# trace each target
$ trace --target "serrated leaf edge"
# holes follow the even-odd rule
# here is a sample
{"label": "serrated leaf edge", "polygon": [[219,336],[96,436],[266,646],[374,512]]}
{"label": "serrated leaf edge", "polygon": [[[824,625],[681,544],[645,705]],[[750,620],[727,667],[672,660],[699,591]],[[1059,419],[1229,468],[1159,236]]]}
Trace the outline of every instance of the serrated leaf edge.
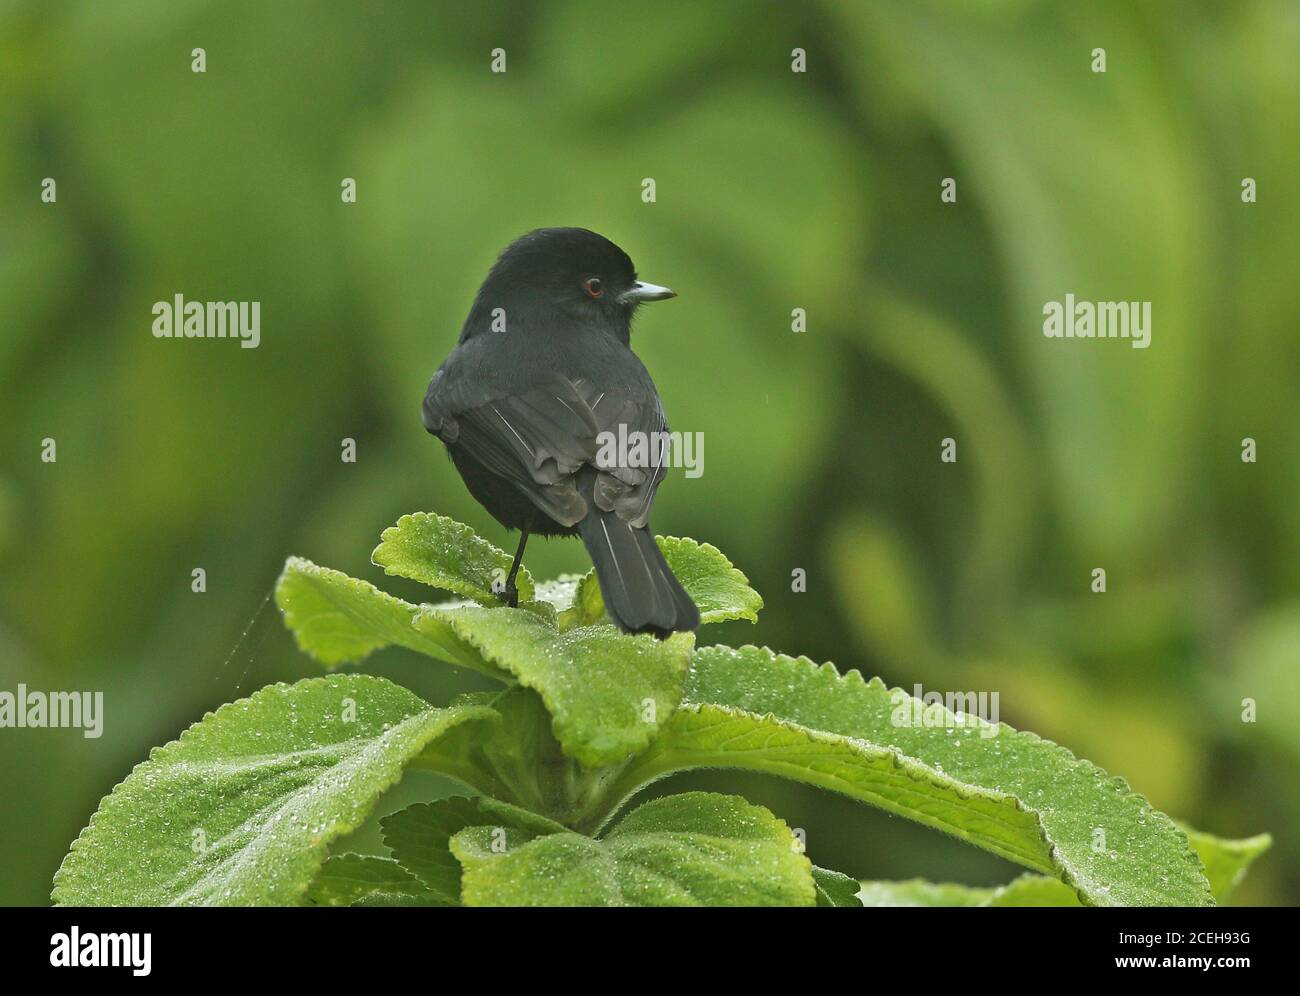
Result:
{"label": "serrated leaf edge", "polygon": [[[447,526],[467,537],[471,546],[481,547],[493,559],[505,558],[508,562],[512,556],[493,544],[468,525],[450,517],[433,512],[405,513],[392,525],[384,529],[380,536],[380,543],[371,551],[371,564],[382,569],[386,575],[402,577],[422,583],[437,590],[448,591],[473,600],[486,607],[500,606],[504,604],[497,595],[472,582],[447,575],[448,580],[453,583],[446,585],[432,584],[424,579],[400,570],[393,569],[380,559],[380,552],[391,538],[400,533],[405,524],[418,520],[435,519],[440,526]],[[525,565],[521,564],[516,583],[519,589],[521,598],[535,591],[535,581]]]}
{"label": "serrated leaf edge", "polygon": [[[1185,860],[1199,873],[1203,883],[1206,905],[1215,905],[1204,865],[1184,832],[1171,817],[1156,808],[1141,794],[1133,791],[1124,778],[1111,774],[1089,760],[1080,758],[1067,748],[1030,731],[1019,730],[999,721],[999,737],[1006,734],[1038,741],[1059,752],[1071,763],[1082,766],[1089,774],[1099,776],[1099,784],[1110,787],[1127,802],[1132,802],[1145,811],[1147,816],[1183,840]],[[912,698],[906,690],[886,685],[878,676],[866,680],[856,668],[841,673],[831,661],[820,664],[803,655],[794,657],[776,652],[765,646],[747,644],[737,648],[716,645],[700,649],[740,655],[746,651],[766,653],[778,660],[831,678],[837,683],[858,685],[881,690],[892,696],[895,691]],[[1075,891],[1083,905],[1096,905],[1092,896],[1085,892],[1077,880],[1074,869],[1061,855],[1057,847],[1049,838],[1034,807],[1011,795],[1018,808],[1036,817],[1057,878]],[[900,756],[929,771],[940,774],[922,760],[898,752]],[[943,777],[956,784],[968,785],[944,773]],[[773,720],[791,726],[800,726],[772,716]],[[990,791],[979,786],[967,785],[972,789],[982,792]],[[980,717],[969,717],[985,724]],[[684,699],[682,708],[689,704]],[[845,741],[853,738],[839,737]]]}
{"label": "serrated leaf edge", "polygon": [[721,574],[739,583],[753,595],[758,603],[751,609],[715,610],[701,614],[701,625],[744,619],[756,624],[758,620],[758,614],[764,607],[765,603],[760,593],[753,587],[744,572],[737,568],[723,552],[711,543],[699,541],[686,537],[655,535],[663,551],[663,544],[689,544],[703,551],[716,554],[726,566]]}
{"label": "serrated leaf edge", "polygon": [[[558,704],[550,690],[532,682],[519,674],[504,655],[487,653],[465,630],[455,614],[443,612],[434,606],[425,605],[420,607],[417,619],[429,616],[438,618],[451,627],[459,638],[474,648],[486,662],[513,676],[517,683],[531,689],[539,695],[551,719],[552,731],[567,756],[574,758],[586,767],[593,768],[616,763],[639,753],[649,746],[677,709],[670,709],[655,725],[643,724],[644,732],[633,739],[625,750],[616,755],[587,747],[580,741],[570,742],[567,736],[572,726],[557,714]],[[572,637],[583,629],[603,627],[614,628],[611,624],[595,624],[591,626],[561,630],[544,617],[529,613],[556,638]],[[656,640],[651,634],[621,634],[631,640]],[[683,672],[683,681],[689,670],[689,659],[695,648],[693,644],[687,651],[687,662]],[[523,608],[510,611],[527,612]],[[676,633],[674,638],[683,637]]]}
{"label": "serrated leaf edge", "polygon": [[[99,803],[87,824],[73,841],[52,878],[51,900],[54,905],[61,905],[58,893],[69,861],[82,845],[85,838],[96,828],[109,800],[116,796],[136,773],[157,760],[159,755],[183,744],[199,726],[231,710],[251,702],[264,693],[309,685],[361,678],[393,685],[424,704],[424,710],[413,714],[401,722],[405,723],[431,709],[447,713],[452,721],[436,727],[422,744],[421,751],[449,731],[468,722],[490,719],[498,714],[486,706],[434,707],[405,688],[382,677],[367,675],[327,675],[302,679],[296,682],[276,682],[259,689],[251,695],[224,704],[188,726],[177,738],[165,744],[152,747],[146,759],[133,766],[131,770]],[[381,795],[400,780],[406,767],[420,757],[418,752],[413,754],[396,776],[382,785],[368,805],[359,808],[360,817],[354,822],[336,823],[320,835],[322,845],[317,852],[320,858],[311,877],[294,889],[299,897],[304,894],[329,855],[329,842],[343,838],[356,829],[371,811]]]}

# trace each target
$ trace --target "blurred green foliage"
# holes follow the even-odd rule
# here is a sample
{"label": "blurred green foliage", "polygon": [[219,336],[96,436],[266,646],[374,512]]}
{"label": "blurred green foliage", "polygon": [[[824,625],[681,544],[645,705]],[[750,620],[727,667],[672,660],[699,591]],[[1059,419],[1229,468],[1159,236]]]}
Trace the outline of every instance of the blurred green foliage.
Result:
{"label": "blurred green foliage", "polygon": [[[366,578],[376,533],[408,510],[437,509],[505,543],[418,422],[418,402],[496,251],[536,225],[585,225],[625,246],[645,276],[682,295],[640,316],[633,343],[657,379],[674,428],[706,433],[705,476],[664,486],[653,525],[725,548],[768,600],[759,630],[731,622],[717,637],[836,661],[909,687],[1000,691],[1002,719],[1052,738],[1126,778],[1159,808],[1226,837],[1272,830],[1278,845],[1237,894],[1241,903],[1294,903],[1300,895],[1300,680],[1300,302],[1295,233],[1300,227],[1300,17],[1293,2],[827,2],[273,3],[13,3],[0,10],[0,685],[105,691],[104,738],[67,730],[0,730],[0,902],[45,903],[53,870],[100,797],[156,746],[213,707],[272,681],[311,674],[265,601],[286,554],[298,553]],[[668,785],[736,790],[806,830],[813,859],[868,879],[927,876],[995,886],[1014,877],[1012,866],[837,798],[750,776],[696,774]],[[1041,306],[1069,291],[1082,299],[1152,301],[1153,346],[1044,339]],[[262,346],[152,338],[150,306],[179,292],[191,299],[262,301]],[[436,702],[479,683],[393,650],[368,664]],[[556,541],[529,549],[538,576],[587,567],[579,544]],[[390,810],[431,788],[412,781],[396,790]],[[941,178],[957,179],[957,204],[939,203]],[[958,440],[958,463],[938,461],[943,437]],[[791,308],[807,308],[808,332],[790,333]],[[357,204],[340,202],[341,178],[357,178]],[[791,48],[808,50],[808,73],[790,72]],[[1095,566],[1109,571],[1105,595],[1087,588]],[[506,74],[488,72],[494,47],[508,50]],[[357,440],[357,464],[339,460],[341,438]],[[1108,72],[1089,71],[1092,48],[1107,49]],[[207,569],[207,593],[190,592],[190,570]],[[1258,463],[1240,461],[1244,436],[1258,440]],[[808,593],[790,592],[793,568],[808,570]],[[1258,204],[1240,201],[1245,176],[1258,180]],[[1258,723],[1240,721],[1244,697],[1258,700]],[[57,203],[39,200],[42,178],[56,178]],[[207,73],[190,72],[193,47],[207,50]],[[58,463],[40,462],[44,437],[57,440]],[[657,203],[640,201],[642,178],[656,179]]]}

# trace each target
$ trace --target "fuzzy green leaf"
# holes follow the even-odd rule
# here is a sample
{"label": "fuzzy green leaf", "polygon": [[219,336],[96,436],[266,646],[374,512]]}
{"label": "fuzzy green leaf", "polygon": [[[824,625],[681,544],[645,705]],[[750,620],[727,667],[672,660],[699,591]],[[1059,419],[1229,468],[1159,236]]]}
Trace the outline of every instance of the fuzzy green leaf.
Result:
{"label": "fuzzy green leaf", "polygon": [[603,598],[595,572],[592,570],[582,577],[577,585],[572,603],[559,617],[561,629],[566,629],[610,622],[604,605]]}
{"label": "fuzzy green leaf", "polygon": [[330,842],[359,826],[381,793],[400,778],[405,767],[469,724],[496,720],[494,711],[478,706],[435,709],[404,689],[379,677],[337,675],[270,686],[210,714],[171,743],[156,750],[107,796],[66,857],[54,880],[53,901],[68,905],[269,905],[298,903],[323,864]]}
{"label": "fuzzy green leaf", "polygon": [[452,836],[468,827],[506,827],[539,835],[566,831],[563,826],[519,808],[484,797],[471,798],[456,796],[430,803],[417,803],[382,819],[381,824],[385,844],[402,867],[417,878],[427,890],[448,905],[459,905],[461,893],[461,866],[448,847]]}
{"label": "fuzzy green leaf", "polygon": [[287,562],[275,588],[275,600],[300,649],[327,667],[360,662],[372,652],[395,644],[452,663],[478,670],[502,681],[510,677],[484,662],[478,654],[466,650],[446,628],[433,625],[417,630],[412,624],[419,607],[386,593],[367,582],[293,556]]}
{"label": "fuzzy green leaf", "polygon": [[633,811],[601,840],[567,832],[539,837],[482,827],[463,830],[452,838],[451,849],[463,866],[463,901],[469,906],[629,906],[702,906],[813,905],[816,899],[811,866],[788,827],[768,811],[737,797],[695,792],[653,800]]}
{"label": "fuzzy green leaf", "polygon": [[[1070,906],[1080,905],[1073,891],[1055,879],[1035,874],[1024,874],[1006,886],[995,888],[978,888],[949,883],[934,883],[919,879],[894,882],[886,881],[869,881],[861,883],[860,900],[866,907],[969,907],[999,905]],[[1008,902],[995,902],[995,897],[1004,897]]]}
{"label": "fuzzy green leaf", "polygon": [[[919,879],[900,882],[863,882],[860,895],[866,906],[1077,907],[1081,905],[1075,892],[1057,879],[1025,873],[1006,885],[993,888],[980,888],[948,883],[931,883]],[[1224,903],[1255,859],[1271,846],[1271,838],[1266,834],[1242,840],[1230,840],[1188,829],[1187,835],[1206,868],[1216,902]]]}
{"label": "fuzzy green leaf", "polygon": [[1243,839],[1232,839],[1222,838],[1183,826],[1189,841],[1200,857],[1216,901],[1222,903],[1227,900],[1246,875],[1251,865],[1272,846],[1272,837],[1266,833]]}
{"label": "fuzzy green leaf", "polygon": [[[453,519],[432,513],[413,513],[401,517],[396,524],[382,532],[380,543],[372,553],[372,562],[388,574],[409,578],[487,605],[501,604],[501,591],[513,561],[512,556],[476,534],[471,528]],[[526,568],[521,566],[516,581],[520,601],[528,601],[534,598],[534,583]]]}
{"label": "fuzzy green leaf", "polygon": [[658,536],[656,540],[673,572],[699,608],[702,625],[732,620],[747,620],[752,623],[757,622],[757,613],[763,608],[763,598],[749,586],[748,578],[728,560],[716,547],[687,538]]}
{"label": "fuzzy green leaf", "polygon": [[1210,905],[1213,899],[1201,865],[1181,830],[1118,779],[1050,742],[1029,734],[939,710],[937,726],[902,722],[914,715],[912,698],[851,672],[841,677],[833,666],[780,656],[766,649],[709,647],[695,653],[682,706],[653,745],[620,778],[624,790],[683,767],[739,767],[781,775],[840,792],[946,832],[1071,885],[1087,905]]}
{"label": "fuzzy green leaf", "polygon": [[589,766],[614,763],[645,747],[678,704],[693,645],[693,634],[676,634],[662,641],[648,635],[629,636],[610,625],[581,627],[562,633],[540,615],[521,609],[466,607],[450,610],[425,605],[414,619],[417,630],[441,633],[449,629],[466,649],[478,653],[486,664],[512,673],[521,684],[538,692],[553,718],[554,732],[566,754]]}
{"label": "fuzzy green leaf", "polygon": [[346,853],[328,857],[306,895],[307,904],[321,906],[448,906],[442,898],[431,891],[413,874],[392,859],[377,856]]}
{"label": "fuzzy green leaf", "polygon": [[863,904],[857,894],[861,886],[857,880],[837,871],[814,866],[813,873],[817,896],[817,905],[823,907],[851,907],[860,908]]}
{"label": "fuzzy green leaf", "polygon": [[1047,867],[1038,847],[1041,833],[1035,816],[1021,809],[1014,798],[1006,794],[964,785],[888,748],[860,740],[814,730],[764,715],[724,706],[684,703],[657,739],[620,778],[621,786],[636,787],[675,771],[694,768],[735,767],[781,776],[836,791],[968,839],[1010,859]]}
{"label": "fuzzy green leaf", "polygon": [[355,661],[384,646],[399,645],[538,691],[554,718],[554,730],[566,752],[589,766],[617,762],[644,747],[678,703],[693,644],[692,634],[678,634],[665,641],[623,634],[611,625],[583,626],[563,631],[556,627],[557,615],[567,611],[580,586],[571,580],[543,590],[546,599],[515,608],[479,606],[464,602],[417,607],[378,590],[371,584],[297,558],[291,558],[277,586],[276,599],[301,648],[329,666]]}

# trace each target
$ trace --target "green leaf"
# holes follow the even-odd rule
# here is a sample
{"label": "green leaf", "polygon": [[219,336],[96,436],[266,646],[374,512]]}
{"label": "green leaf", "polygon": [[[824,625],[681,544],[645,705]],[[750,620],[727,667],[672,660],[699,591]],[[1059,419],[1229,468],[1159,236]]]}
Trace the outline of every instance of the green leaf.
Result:
{"label": "green leaf", "polygon": [[1256,859],[1272,847],[1272,837],[1266,833],[1243,839],[1226,839],[1182,826],[1190,842],[1201,858],[1208,879],[1217,902],[1223,903],[1241,882]]}
{"label": "green leaf", "polygon": [[[401,517],[396,524],[382,532],[380,545],[372,552],[372,562],[388,574],[409,578],[487,605],[501,605],[500,588],[509,572],[513,560],[511,556],[479,536],[469,527],[453,519],[432,513],[413,513]],[[528,601],[534,598],[534,583],[526,568],[521,567],[516,580],[520,601]]]}
{"label": "green leaf", "polygon": [[508,675],[485,663],[478,654],[466,650],[446,628],[433,625],[418,630],[412,625],[418,607],[386,593],[367,582],[293,556],[289,558],[275,588],[275,600],[300,649],[327,667],[359,662],[373,652],[393,644],[449,662],[480,671],[500,680],[510,680]]}
{"label": "green leaf", "polygon": [[699,608],[703,624],[742,619],[757,623],[757,613],[764,606],[761,596],[749,586],[747,577],[730,562],[716,547],[687,538],[669,537],[656,537],[657,542],[672,570]]}
{"label": "green leaf", "polygon": [[489,704],[501,717],[501,723],[479,744],[480,756],[506,791],[492,793],[495,798],[506,799],[532,813],[543,813],[573,828],[589,813],[594,797],[599,797],[614,768],[585,768],[567,755],[554,734],[554,721],[538,693],[529,688],[516,684],[491,697]]}
{"label": "green leaf", "polygon": [[1074,891],[1057,880],[1036,874],[1024,874],[1006,886],[995,888],[980,888],[948,883],[933,883],[919,879],[895,882],[873,881],[861,883],[860,899],[863,905],[869,907],[962,907],[997,906],[1080,906]]}
{"label": "green leaf", "polygon": [[480,827],[463,830],[452,838],[451,849],[463,866],[463,902],[470,906],[628,906],[698,906],[813,905],[816,899],[811,866],[787,825],[764,809],[733,796],[694,792],[654,800],[636,809],[600,840],[568,832],[533,838],[527,834]]}
{"label": "green leaf", "polygon": [[739,767],[776,774],[837,791],[946,832],[1071,885],[1087,905],[1210,905],[1213,901],[1208,882],[1182,831],[1119,780],[1040,737],[939,710],[936,725],[904,724],[915,700],[874,680],[866,683],[856,671],[840,676],[833,666],[780,656],[766,649],[710,647],[695,652],[682,706],[653,745],[620,778],[619,790],[627,791],[672,771],[696,767]]}
{"label": "green leaf", "polygon": [[860,908],[863,904],[857,894],[861,886],[858,881],[840,872],[813,866],[812,870],[816,889],[817,905],[823,907],[853,907]]}
{"label": "green leaf", "polygon": [[[671,569],[700,610],[702,624],[742,619],[757,623],[757,613],[764,606],[761,596],[749,586],[748,579],[716,547],[687,538],[657,536],[656,540]],[[571,603],[561,615],[561,628],[592,624],[608,618],[594,571],[582,577]]]}
{"label": "green leaf", "polygon": [[306,899],[308,904],[322,906],[443,906],[448,905],[441,897],[433,893],[414,875],[391,858],[347,853],[328,857],[320,873],[308,889]]}
{"label": "green leaf", "polygon": [[865,907],[1078,907],[1082,906],[1075,891],[1057,879],[1027,872],[1006,885],[995,887],[973,887],[952,883],[933,883],[919,879],[897,882],[879,881],[863,882],[859,895]]}
{"label": "green leaf", "polygon": [[467,648],[479,654],[485,664],[511,672],[521,684],[538,692],[552,716],[554,732],[566,754],[589,766],[615,763],[644,748],[677,706],[693,646],[693,634],[676,634],[663,641],[649,635],[630,636],[609,625],[580,627],[563,633],[540,616],[522,609],[465,607],[449,610],[425,605],[414,619],[417,630],[442,634],[448,630]]}
{"label": "green leaf", "polygon": [[461,866],[449,849],[451,837],[467,827],[507,827],[535,834],[564,832],[566,828],[545,818],[510,805],[484,797],[469,798],[457,796],[430,803],[415,804],[382,819],[381,824],[385,844],[401,867],[418,879],[421,885],[447,905],[459,905],[461,893]]}
{"label": "green leaf", "polygon": [[593,569],[582,577],[577,585],[571,605],[559,616],[560,629],[566,629],[609,622],[598,580]]}
{"label": "green leaf", "polygon": [[332,841],[358,827],[383,791],[399,779],[405,767],[466,725],[495,720],[496,713],[480,705],[435,709],[404,689],[379,677],[337,675],[270,686],[208,715],[172,743],[157,749],[106,797],[65,858],[54,880],[53,901],[67,905],[268,905],[297,903],[320,869]]}
{"label": "green leaf", "polygon": [[[492,607],[460,603],[416,607],[344,574],[291,557],[277,587],[277,601],[301,648],[328,666],[360,660],[376,649],[395,644],[536,690],[553,717],[554,731],[566,753],[589,766],[615,763],[644,748],[677,705],[694,638],[680,633],[665,641],[623,634],[611,625],[582,625],[605,614],[594,579],[563,578],[540,588],[540,599],[510,610],[491,599]],[[404,517],[387,532],[374,558],[390,571],[452,587],[445,579],[455,556],[472,561],[482,542],[453,520],[427,514]],[[664,551],[694,586],[712,618],[751,618],[761,601],[717,550],[685,540],[667,540]],[[493,554],[469,572],[487,577]],[[459,591],[473,595],[472,586],[461,585]]]}
{"label": "green leaf", "polygon": [[[860,900],[865,907],[969,907],[984,905],[984,901],[993,890],[969,887],[956,884],[934,883],[919,879],[901,881],[865,881],[861,883]],[[1036,875],[1028,875],[1032,879],[1055,882],[1055,880]],[[1059,887],[1072,896],[1072,891],[1056,882]]]}
{"label": "green leaf", "polygon": [[[663,642],[622,634],[610,625],[591,625],[607,617],[594,575],[564,577],[536,588],[531,579],[521,580],[521,597],[539,596],[507,610],[489,590],[494,573],[509,565],[509,557],[454,520],[427,513],[405,516],[385,533],[373,559],[390,573],[418,579],[486,603],[482,608],[462,602],[417,607],[362,581],[298,558],[289,558],[276,589],[276,600],[300,648],[327,666],[358,662],[376,650],[394,644],[510,682],[516,680],[539,692],[555,719],[555,731],[567,753],[590,766],[616,762],[643,748],[677,704],[694,637],[681,633]],[[689,540],[658,538],[670,564],[699,604],[705,622],[755,617],[762,600],[716,548]]]}
{"label": "green leaf", "polygon": [[[866,906],[979,906],[1002,907],[1077,907],[1081,905],[1075,891],[1056,879],[1034,874],[1024,874],[1006,885],[993,888],[981,888],[952,884],[936,884],[917,879],[903,882],[863,882],[861,895]],[[1216,902],[1223,903],[1244,876],[1251,863],[1271,845],[1271,838],[1266,834],[1242,840],[1230,840],[1188,829],[1186,834],[1205,865]]]}
{"label": "green leaf", "polygon": [[[781,776],[836,791],[975,842],[1007,858],[1048,869],[1038,847],[1041,835],[1037,819],[1006,794],[964,785],[890,749],[861,740],[813,730],[764,715],[724,706],[689,703],[683,704],[657,740],[620,777],[621,787],[636,787],[675,771],[706,767],[736,767]],[[619,793],[615,788],[610,797],[617,800]]]}

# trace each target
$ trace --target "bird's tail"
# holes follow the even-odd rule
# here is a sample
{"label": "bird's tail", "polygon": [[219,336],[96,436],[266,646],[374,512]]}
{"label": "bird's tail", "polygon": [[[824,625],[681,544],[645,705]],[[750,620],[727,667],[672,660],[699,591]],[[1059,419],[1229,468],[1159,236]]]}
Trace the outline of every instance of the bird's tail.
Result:
{"label": "bird's tail", "polygon": [[675,631],[695,630],[700,624],[700,612],[671,570],[648,528],[632,526],[613,511],[602,511],[593,504],[590,511],[577,527],[593,562],[608,614],[621,630],[634,633],[649,632],[662,638]]}

